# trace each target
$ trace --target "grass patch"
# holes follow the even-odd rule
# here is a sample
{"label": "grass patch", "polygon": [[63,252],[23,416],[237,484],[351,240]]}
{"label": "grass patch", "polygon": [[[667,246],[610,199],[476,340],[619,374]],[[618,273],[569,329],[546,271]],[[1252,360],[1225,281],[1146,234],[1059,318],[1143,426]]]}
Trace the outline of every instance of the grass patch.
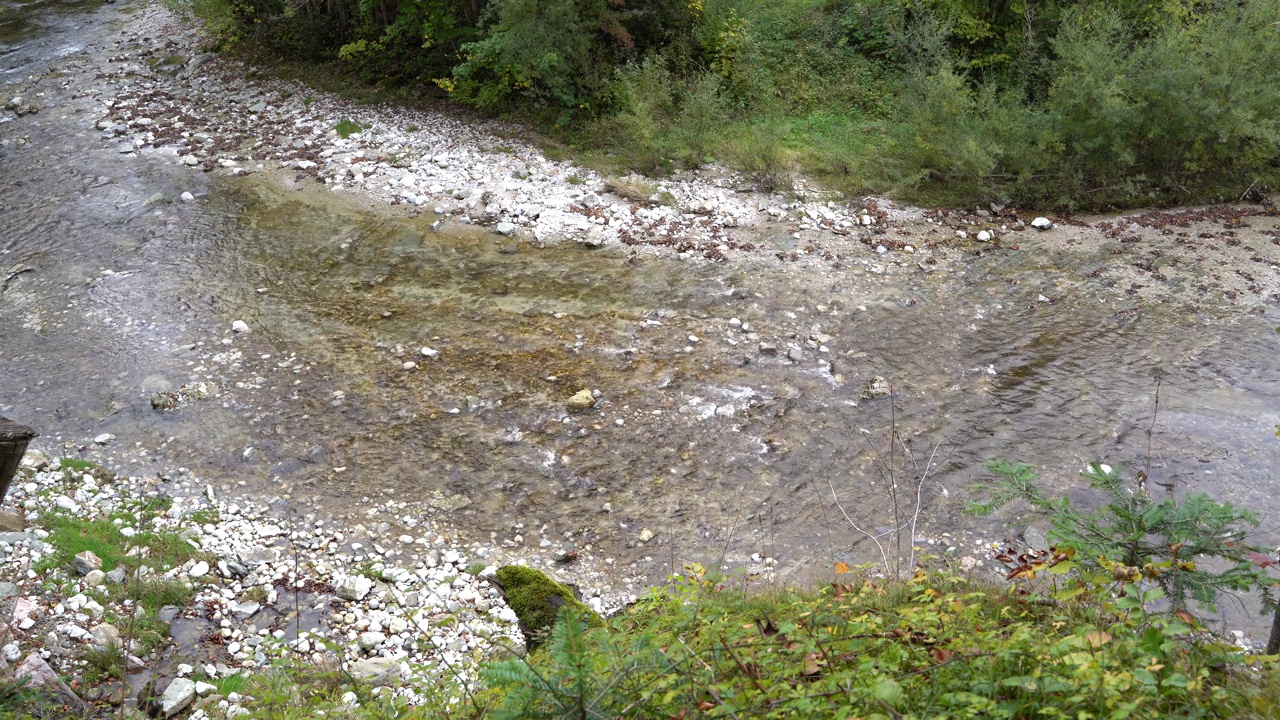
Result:
{"label": "grass patch", "polygon": [[114,481],[117,476],[98,463],[89,460],[70,458],[61,458],[59,461],[59,469],[65,472],[89,473],[94,477],[101,480]]}
{"label": "grass patch", "polygon": [[216,508],[202,508],[188,514],[188,518],[194,523],[199,525],[212,524],[217,524],[220,520],[220,514]]}
{"label": "grass patch", "polygon": [[[112,520],[123,516],[135,521],[163,507],[166,499],[157,498],[132,513],[125,511],[118,512],[111,518],[89,519],[52,511],[41,519],[50,535],[48,539],[55,551],[42,557],[36,567],[39,572],[46,572],[54,568],[69,568],[77,554],[87,551],[92,552],[103,561],[103,570],[108,572],[118,567],[124,567],[131,572],[141,565],[173,567],[203,554],[175,533],[167,531],[153,532],[139,532],[132,537],[126,537]],[[143,547],[146,551],[144,556],[127,554],[130,547]]]}
{"label": "grass patch", "polygon": [[356,123],[348,120],[343,120],[337,124],[334,128],[337,133],[341,138],[345,139],[352,135],[360,132],[364,129]]}
{"label": "grass patch", "polygon": [[85,664],[85,677],[90,683],[95,683],[110,679],[124,679],[123,654],[122,649],[117,643],[109,643],[104,647],[98,647],[90,646],[84,651],[81,657]]}

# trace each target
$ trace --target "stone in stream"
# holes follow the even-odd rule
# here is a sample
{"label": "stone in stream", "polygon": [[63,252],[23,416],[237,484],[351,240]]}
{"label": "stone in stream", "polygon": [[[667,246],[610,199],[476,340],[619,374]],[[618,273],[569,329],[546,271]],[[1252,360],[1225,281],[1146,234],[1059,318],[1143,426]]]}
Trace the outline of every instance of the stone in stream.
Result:
{"label": "stone in stream", "polygon": [[596,399],[589,389],[583,389],[575,394],[567,401],[566,406],[567,410],[571,413],[580,413],[590,409],[595,405]]}
{"label": "stone in stream", "polygon": [[870,399],[890,396],[891,390],[888,381],[884,378],[880,376],[872,376],[868,381],[861,394],[862,399]]}
{"label": "stone in stream", "polygon": [[73,568],[79,575],[84,576],[95,570],[100,570],[103,563],[101,559],[91,551],[86,550],[76,555],[73,561]]}
{"label": "stone in stream", "polygon": [[516,227],[513,223],[507,222],[501,222],[496,225],[495,229],[497,233],[504,235],[510,235],[515,232]]}
{"label": "stone in stream", "polygon": [[171,391],[161,391],[153,395],[150,401],[154,410],[158,411],[162,411],[174,409],[179,405],[180,399],[179,394]]}
{"label": "stone in stream", "polygon": [[1031,226],[1039,230],[1043,231],[1051,229],[1053,225],[1052,221],[1045,217],[1037,217],[1031,222]]}
{"label": "stone in stream", "polygon": [[168,605],[160,608],[157,612],[157,620],[166,625],[171,624],[178,615],[181,609],[178,606]]}

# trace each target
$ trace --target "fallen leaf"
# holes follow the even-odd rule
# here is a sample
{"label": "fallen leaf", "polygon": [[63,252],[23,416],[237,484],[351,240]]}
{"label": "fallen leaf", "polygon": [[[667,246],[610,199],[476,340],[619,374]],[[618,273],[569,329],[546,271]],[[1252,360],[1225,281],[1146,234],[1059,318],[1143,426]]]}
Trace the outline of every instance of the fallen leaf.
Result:
{"label": "fallen leaf", "polygon": [[705,712],[712,709],[716,707],[715,703],[708,701],[703,701],[697,706],[700,711]]}
{"label": "fallen leaf", "polygon": [[1198,627],[1198,621],[1196,617],[1184,609],[1178,609],[1174,611],[1175,616],[1183,622],[1192,627]]}
{"label": "fallen leaf", "polygon": [[1085,635],[1085,641],[1093,648],[1097,648],[1108,643],[1112,639],[1110,635],[1105,632],[1099,631],[1091,631]]}
{"label": "fallen leaf", "polygon": [[850,567],[845,563],[841,561],[838,561],[834,563],[835,573],[842,574],[850,572]]}
{"label": "fallen leaf", "polygon": [[932,656],[936,662],[941,663],[949,661],[953,656],[952,652],[943,648],[934,648],[932,651]]}

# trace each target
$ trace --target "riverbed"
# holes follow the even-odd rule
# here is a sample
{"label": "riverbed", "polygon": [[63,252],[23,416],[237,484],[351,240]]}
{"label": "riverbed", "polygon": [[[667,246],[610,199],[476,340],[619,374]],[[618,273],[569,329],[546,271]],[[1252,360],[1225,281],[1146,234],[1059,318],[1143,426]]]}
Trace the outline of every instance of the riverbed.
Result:
{"label": "riverbed", "polygon": [[[40,429],[39,445],[153,478],[158,487],[193,474],[224,492],[271,499],[281,511],[396,526],[397,517],[366,518],[363,507],[389,500],[453,526],[460,537],[552,554],[570,544],[584,559],[655,580],[691,561],[748,566],[764,557],[781,578],[819,578],[835,561],[876,562],[881,556],[858,528],[880,535],[898,513],[937,554],[982,555],[985,542],[1018,536],[1029,520],[1015,507],[990,522],[960,512],[991,457],[1034,463],[1050,491],[1091,499],[1078,473],[1091,460],[1149,472],[1155,492],[1201,491],[1259,512],[1270,536],[1280,454],[1280,245],[1275,214],[1248,204],[1070,220],[1041,233],[1008,211],[927,212],[876,200],[857,202],[849,217],[876,212],[869,225],[823,224],[812,198],[726,190],[747,215],[690,207],[674,214],[692,228],[710,211],[715,227],[688,243],[548,236],[522,226],[506,232],[450,208],[335,184],[266,148],[225,147],[188,164],[178,141],[134,142],[147,127],[114,131],[113,98],[195,87],[186,45],[151,31],[156,12],[141,3],[10,3],[0,21],[2,100],[20,96],[39,110],[0,118],[0,413]],[[586,179],[595,204],[630,205],[587,172],[525,156],[546,174]],[[597,395],[590,410],[570,413],[569,399],[584,389]],[[354,153],[321,127],[307,140]],[[219,59],[205,65],[225,79],[237,66]]]}

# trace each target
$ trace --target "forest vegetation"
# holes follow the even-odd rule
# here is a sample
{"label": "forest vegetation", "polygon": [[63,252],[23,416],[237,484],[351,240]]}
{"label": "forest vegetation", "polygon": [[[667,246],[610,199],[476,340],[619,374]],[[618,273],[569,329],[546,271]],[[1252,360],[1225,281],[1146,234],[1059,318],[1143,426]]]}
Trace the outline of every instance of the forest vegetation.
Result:
{"label": "forest vegetation", "polygon": [[658,175],[718,160],[768,186],[784,184],[788,173],[799,169],[844,192],[885,192],[923,201],[1018,203],[1071,210],[1229,199],[1270,189],[1280,170],[1280,0],[615,0],[177,0],[206,20],[218,43],[356,80],[390,98],[444,97],[493,115],[520,118],[589,162]]}

